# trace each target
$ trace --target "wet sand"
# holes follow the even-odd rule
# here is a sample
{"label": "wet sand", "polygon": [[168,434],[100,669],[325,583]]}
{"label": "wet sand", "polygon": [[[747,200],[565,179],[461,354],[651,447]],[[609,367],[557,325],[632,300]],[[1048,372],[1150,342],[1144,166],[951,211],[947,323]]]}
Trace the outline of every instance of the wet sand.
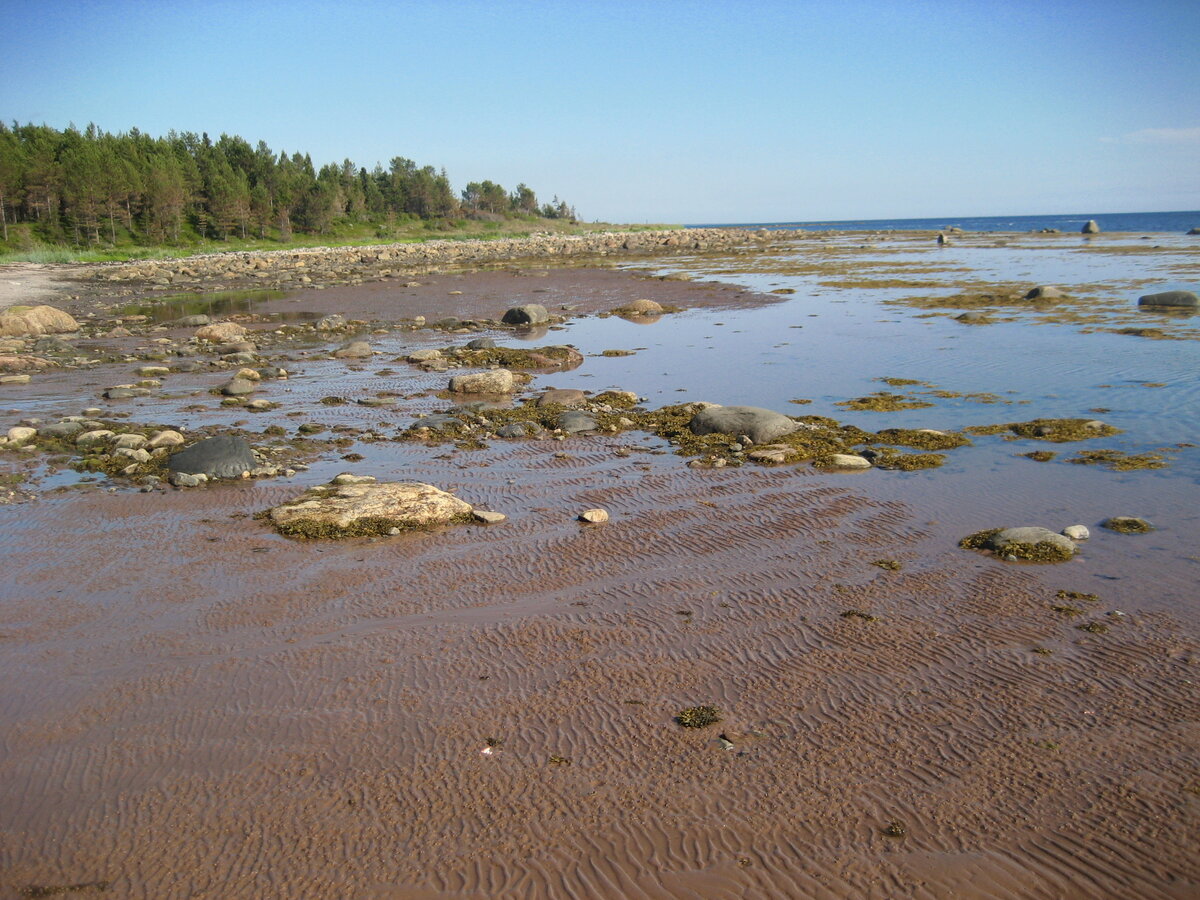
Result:
{"label": "wet sand", "polygon": [[[0,897],[74,886],[65,896],[162,897],[1185,898],[1200,892],[1199,628],[1186,567],[1159,578],[1154,555],[1125,537],[1096,535],[1090,557],[1062,566],[1013,565],[954,547],[973,511],[915,479],[876,483],[801,467],[690,470],[660,442],[626,434],[492,445],[475,453],[417,444],[355,445],[367,458],[351,465],[332,452],[300,476],[185,490],[46,493],[0,512]],[[775,299],[739,289],[641,278],[617,271],[555,270],[544,276],[492,272],[436,280],[407,296],[365,286],[304,293],[303,309],[376,319],[446,312],[497,316],[510,301],[603,310],[638,295],[681,306],[737,307]],[[506,523],[376,540],[301,542],[277,536],[253,515],[342,470],[427,481],[510,517]],[[89,403],[106,370],[47,375],[21,408],[63,415]],[[398,419],[395,412],[313,406],[327,380],[315,359],[287,402],[320,422]],[[724,721],[705,729],[681,729],[673,717],[694,705],[718,706]],[[1058,590],[1097,592],[1080,619],[1050,610]],[[135,420],[155,420],[193,400],[152,398],[131,408]],[[208,404],[188,424],[224,424],[247,415]],[[405,390],[431,391],[445,376],[405,372]],[[604,506],[613,520],[595,528],[573,521],[579,510]],[[298,305],[285,297],[255,309],[260,317]],[[1111,625],[1105,634],[1078,630],[1087,620]]]}

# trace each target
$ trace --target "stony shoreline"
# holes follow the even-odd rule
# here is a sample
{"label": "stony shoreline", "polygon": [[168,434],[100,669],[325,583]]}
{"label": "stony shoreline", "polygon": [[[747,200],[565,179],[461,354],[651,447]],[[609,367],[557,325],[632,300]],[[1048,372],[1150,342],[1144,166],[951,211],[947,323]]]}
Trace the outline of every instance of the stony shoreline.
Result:
{"label": "stony shoreline", "polygon": [[197,289],[211,286],[211,279],[220,279],[230,287],[249,282],[261,287],[294,287],[312,284],[349,283],[428,272],[431,268],[481,268],[509,262],[570,260],[617,255],[636,257],[750,248],[797,239],[804,231],[755,231],[733,228],[706,228],[702,229],[610,232],[585,235],[535,235],[531,237],[490,240],[436,240],[428,242],[217,253],[169,260],[141,260],[96,265],[84,276],[103,282],[137,282],[162,287]]}

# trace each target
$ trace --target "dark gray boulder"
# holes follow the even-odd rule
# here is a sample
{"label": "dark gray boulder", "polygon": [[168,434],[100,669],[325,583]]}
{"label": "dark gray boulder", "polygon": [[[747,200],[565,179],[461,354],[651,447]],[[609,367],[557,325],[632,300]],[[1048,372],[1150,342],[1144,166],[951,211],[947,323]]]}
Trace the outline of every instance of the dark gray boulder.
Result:
{"label": "dark gray boulder", "polygon": [[495,348],[496,344],[493,339],[484,337],[486,338],[477,338],[467,343],[466,347],[471,350],[490,349]]}
{"label": "dark gray boulder", "polygon": [[170,457],[168,467],[169,471],[193,475],[203,474],[211,478],[237,478],[259,466],[247,441],[235,435],[222,435],[203,440]]}
{"label": "dark gray boulder", "polygon": [[1192,227],[1186,234],[1192,236],[1196,235],[1200,235],[1200,227]]}
{"label": "dark gray boulder", "polygon": [[1024,295],[1024,299],[1033,301],[1046,302],[1058,300],[1062,299],[1066,296],[1062,290],[1054,286],[1046,285],[1041,285],[1031,289]]}
{"label": "dark gray boulder", "polygon": [[783,414],[768,409],[746,406],[712,406],[698,412],[689,423],[689,429],[696,435],[718,433],[736,436],[746,435],[755,443],[768,443],[798,429],[797,423]]}
{"label": "dark gray boulder", "polygon": [[536,325],[546,323],[549,319],[549,315],[545,307],[539,304],[527,304],[515,307],[506,311],[502,319],[503,324],[516,325]]}
{"label": "dark gray boulder", "polygon": [[1197,308],[1200,304],[1200,297],[1191,291],[1175,290],[1141,296],[1138,301],[1138,306],[1155,307],[1182,308]]}

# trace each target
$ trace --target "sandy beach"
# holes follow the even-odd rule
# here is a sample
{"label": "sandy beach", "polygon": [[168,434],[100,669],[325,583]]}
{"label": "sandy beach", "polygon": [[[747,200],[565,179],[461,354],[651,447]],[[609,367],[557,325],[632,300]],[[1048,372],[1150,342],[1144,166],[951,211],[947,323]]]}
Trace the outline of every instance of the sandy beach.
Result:
{"label": "sandy beach", "polygon": [[[111,424],[179,428],[188,439],[237,432],[259,450],[276,446],[279,474],[192,487],[74,472],[62,450],[0,448],[0,565],[0,897],[225,898],[1189,898],[1200,892],[1200,621],[1196,614],[1196,452],[1184,440],[1194,416],[1194,324],[1155,317],[1163,341],[1127,334],[1136,281],[1195,278],[1195,246],[1136,257],[1148,271],[1111,274],[1134,254],[1117,238],[1078,249],[1076,236],[998,246],[995,237],[962,238],[964,263],[920,235],[881,241],[810,236],[716,250],[490,266],[371,263],[329,279],[141,275],[108,279],[116,269],[0,269],[0,304],[48,302],[79,320],[66,351],[28,341],[10,352],[57,363],[0,393],[1,430],[82,415]],[[1125,435],[1122,452],[1168,455],[1169,469],[1115,473],[1064,459],[1084,445],[1053,445],[1063,458],[1044,464],[1019,455],[1050,445],[979,431],[938,470],[844,472],[807,464],[759,465],[727,450],[717,465],[640,426],[661,407],[707,399],[831,417],[874,433],[888,427],[952,430],[1052,416],[1104,417]],[[489,433],[414,439],[409,426],[462,400],[445,393],[455,349],[480,336],[526,350],[573,343],[583,361],[574,368],[531,368],[516,403],[552,388],[636,393],[638,428],[504,440]],[[259,514],[343,473],[432,483],[508,520],[381,537],[306,541],[277,534]],[[1092,529],[1077,558],[1059,565],[1027,564],[959,548],[958,539],[984,527],[1077,524]],[[1047,280],[1074,296],[1052,310],[994,300],[992,332],[954,321],[961,308],[924,307],[910,298],[1007,291]],[[177,320],[204,306],[201,290],[273,288],[274,294],[228,296],[212,315],[242,323],[255,350],[217,354]],[[255,413],[211,393],[245,365],[287,369],[256,389],[272,406]],[[842,408],[882,376],[915,374],[895,390],[922,403],[891,416]],[[551,312],[545,327],[514,330],[498,323],[508,308],[533,302]],[[1046,383],[1027,390],[1007,341],[1045,358]],[[172,370],[126,400],[102,396],[148,365]],[[1147,516],[1152,534],[1120,535],[1098,524],[1114,514]],[[701,729],[680,726],[681,712],[712,705],[721,721]],[[644,298],[662,305],[662,316],[621,318],[612,312]],[[333,350],[366,339],[374,355],[345,359]],[[602,526],[576,520],[591,507],[610,513]],[[349,323],[323,333],[314,323],[334,314]],[[1052,337],[1063,346],[1061,363],[1037,344]],[[408,360],[433,348],[451,365]],[[967,373],[996,385],[987,402]],[[1109,347],[1131,348],[1128,372]]]}

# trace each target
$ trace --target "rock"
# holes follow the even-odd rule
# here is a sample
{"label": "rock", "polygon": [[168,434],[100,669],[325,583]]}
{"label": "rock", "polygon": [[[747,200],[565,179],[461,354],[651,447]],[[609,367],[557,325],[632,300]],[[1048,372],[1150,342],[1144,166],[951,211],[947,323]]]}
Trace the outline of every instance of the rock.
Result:
{"label": "rock", "polygon": [[55,363],[43,358],[34,356],[20,356],[0,355],[0,372],[22,372],[31,370],[35,371],[55,367]]}
{"label": "rock", "polygon": [[31,382],[32,378],[29,374],[21,374],[17,375],[0,375],[0,385],[6,385],[27,384]]}
{"label": "rock", "polygon": [[143,435],[135,433],[124,433],[116,436],[114,441],[114,445],[117,450],[126,449],[137,449],[141,448],[147,443],[147,439]]}
{"label": "rock", "polygon": [[73,345],[55,336],[46,336],[40,338],[34,343],[33,350],[39,353],[55,353],[64,354],[77,352],[77,348]]}
{"label": "rock", "polygon": [[221,388],[221,393],[226,396],[242,396],[250,394],[257,390],[257,385],[253,382],[241,377],[234,377]]}
{"label": "rock", "polygon": [[206,475],[200,474],[192,474],[180,472],[172,472],[168,477],[169,482],[174,486],[179,487],[196,487],[204,483],[208,480]]}
{"label": "rock", "polygon": [[264,398],[259,398],[248,401],[244,404],[244,408],[251,411],[259,412],[268,410],[274,408],[276,404]]}
{"label": "rock", "polygon": [[458,393],[492,393],[503,394],[512,393],[516,388],[516,381],[512,372],[506,369],[496,369],[483,372],[453,376],[449,382],[449,390]]}
{"label": "rock", "polygon": [[1069,526],[1063,529],[1062,534],[1067,537],[1075,541],[1083,541],[1089,539],[1090,535],[1090,530],[1085,526],[1081,524]]}
{"label": "rock", "polygon": [[0,311],[0,336],[10,336],[14,337],[35,336],[46,334],[67,333],[78,331],[79,326],[75,319],[67,313],[47,305],[33,306],[14,305]]}
{"label": "rock", "polygon": [[335,485],[360,484],[372,484],[378,482],[374,476],[362,475],[358,475],[351,473],[342,473],[334,477],[331,483]]}
{"label": "rock", "polygon": [[614,314],[629,316],[655,316],[663,314],[664,310],[661,304],[649,299],[638,298],[625,305],[613,310]]}
{"label": "rock", "polygon": [[508,309],[503,316],[501,321],[505,324],[512,325],[538,325],[549,321],[549,315],[545,307],[539,304],[526,304]]}
{"label": "rock", "polygon": [[832,454],[830,458],[831,465],[836,468],[855,469],[864,469],[872,467],[871,461],[862,456],[854,454]]}
{"label": "rock", "polygon": [[170,374],[170,368],[162,366],[144,366],[137,369],[137,374],[141,377],[150,377],[155,378],[165,376]]}
{"label": "rock", "polygon": [[151,450],[166,447],[182,446],[185,442],[183,435],[177,431],[168,429],[159,431],[152,435],[146,445]]}
{"label": "rock", "polygon": [[249,446],[245,440],[235,435],[223,435],[199,441],[190,447],[171,456],[168,465],[170,471],[196,475],[201,474],[215,478],[237,478],[252,470],[258,465]]}
{"label": "rock", "polygon": [[701,409],[691,420],[688,426],[692,433],[698,435],[718,433],[736,436],[748,435],[755,444],[769,443],[784,435],[792,433],[799,425],[785,415],[767,409],[745,406],[714,406]]}
{"label": "rock", "polygon": [[254,382],[259,382],[263,378],[259,371],[249,368],[241,368],[235,373],[234,377]]}
{"label": "rock", "polygon": [[341,359],[359,359],[371,357],[373,352],[370,346],[366,341],[356,340],[347,343],[333,353],[333,357]]}
{"label": "rock", "polygon": [[19,426],[8,429],[7,436],[9,444],[20,444],[30,440],[37,436],[39,430],[33,427]]}
{"label": "rock", "polygon": [[498,512],[475,509],[472,514],[476,520],[487,525],[500,524],[507,520],[507,515]]}
{"label": "rock", "polygon": [[96,429],[79,434],[76,438],[75,442],[77,446],[82,447],[102,442],[106,442],[115,437],[115,433],[107,429]]}
{"label": "rock", "polygon": [[544,431],[541,426],[533,422],[526,423],[514,423],[498,428],[495,433],[497,437],[504,438],[524,438],[533,435],[538,435]]}
{"label": "rock", "polygon": [[774,444],[761,447],[747,453],[747,458],[759,462],[770,464],[784,464],[794,459],[799,455],[799,451],[787,445]]}
{"label": "rock", "polygon": [[1038,526],[1024,526],[998,530],[984,541],[983,546],[1002,557],[1013,556],[1019,559],[1030,559],[1042,561],[1064,561],[1074,555],[1077,551],[1075,544],[1070,538]]}
{"label": "rock", "polygon": [[1192,227],[1186,234],[1190,236],[1196,235],[1200,235],[1200,227]]}
{"label": "rock", "polygon": [[147,389],[129,385],[121,385],[109,388],[104,391],[102,396],[106,399],[115,400],[129,399],[139,397],[149,396],[151,392]]}
{"label": "rock", "polygon": [[1101,229],[1095,220],[1088,220],[1081,229],[1081,234],[1097,234],[1101,232]]}
{"label": "rock", "polygon": [[204,326],[196,331],[194,336],[198,340],[216,343],[238,341],[247,333],[247,329],[239,324],[231,322],[223,322]]}
{"label": "rock", "polygon": [[181,327],[201,327],[211,324],[211,318],[207,315],[202,314],[184,316],[175,320],[170,324]]}
{"label": "rock", "polygon": [[494,340],[490,338],[477,338],[467,343],[466,348],[471,350],[492,349],[496,347],[496,344]]}
{"label": "rock", "polygon": [[1175,290],[1141,296],[1138,301],[1138,306],[1177,308],[1197,308],[1200,304],[1200,299],[1193,291]]}
{"label": "rock", "polygon": [[143,448],[131,448],[125,447],[123,448],[117,448],[114,452],[113,456],[123,456],[129,458],[135,463],[143,463],[148,462],[151,458],[151,454]]}
{"label": "rock", "polygon": [[83,431],[84,426],[80,422],[65,421],[40,427],[38,430],[39,435],[54,438],[66,438],[71,437]]}
{"label": "rock", "polygon": [[976,310],[969,310],[955,317],[955,321],[965,324],[972,325],[978,325],[993,324],[992,320],[983,312]]}
{"label": "rock", "polygon": [[586,402],[587,396],[582,390],[574,389],[549,389],[539,396],[536,404],[539,408],[551,405],[560,405],[570,407],[579,406]]}
{"label": "rock", "polygon": [[569,410],[558,416],[555,423],[558,430],[568,434],[582,433],[598,430],[599,426],[595,419],[588,413],[576,410]]}
{"label": "rock", "polygon": [[269,510],[269,518],[277,530],[284,534],[313,538],[339,538],[361,535],[386,535],[393,529],[425,528],[465,521],[473,512],[471,505],[431,485],[413,482],[326,485],[311,489],[295,500]]}
{"label": "rock", "polygon": [[411,363],[425,362],[442,358],[442,354],[440,350],[431,348],[415,351],[407,356],[406,360]]}
{"label": "rock", "polygon": [[939,233],[937,237],[937,242],[938,246],[947,246],[951,243],[944,233]]}
{"label": "rock", "polygon": [[585,511],[579,514],[578,519],[586,523],[597,524],[608,522],[610,517],[606,510],[599,508],[593,508]]}
{"label": "rock", "polygon": [[325,315],[315,323],[314,328],[320,331],[331,331],[340,329],[346,326],[346,319],[340,314]]}
{"label": "rock", "polygon": [[1147,533],[1154,530],[1154,526],[1143,518],[1127,516],[1116,516],[1104,520],[1101,524],[1104,528],[1122,533]]}
{"label": "rock", "polygon": [[230,341],[232,342],[222,343],[217,345],[213,349],[218,355],[227,356],[242,354],[252,353],[256,352],[257,347],[254,343],[247,341]]}
{"label": "rock", "polygon": [[1046,285],[1042,285],[1033,288],[1024,295],[1024,299],[1034,301],[1040,301],[1044,302],[1063,299],[1067,296],[1057,287]]}

